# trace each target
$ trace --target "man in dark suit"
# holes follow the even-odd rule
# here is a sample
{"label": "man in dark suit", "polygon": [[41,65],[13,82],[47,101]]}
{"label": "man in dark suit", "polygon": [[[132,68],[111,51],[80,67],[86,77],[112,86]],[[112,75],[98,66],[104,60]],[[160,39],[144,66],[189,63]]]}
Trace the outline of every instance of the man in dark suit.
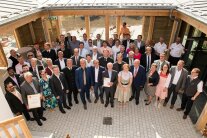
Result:
{"label": "man in dark suit", "polygon": [[145,69],[147,73],[149,70],[150,70],[152,62],[153,63],[154,63],[155,57],[154,53],[153,55],[152,52],[152,48],[150,47],[146,47],[146,50],[145,55],[144,53],[141,57],[141,61],[140,59],[141,63],[141,64]]}
{"label": "man in dark suit", "polygon": [[69,106],[72,106],[72,95],[73,93],[73,97],[76,104],[80,103],[78,101],[78,97],[77,99],[78,92],[75,81],[75,71],[77,68],[77,66],[74,66],[73,63],[72,59],[67,59],[67,67],[65,67],[62,71],[64,74],[66,81],[68,85],[69,91],[68,96],[68,100]]}
{"label": "man in dark suit", "polygon": [[23,114],[21,113],[23,113],[27,121],[31,120],[32,122],[34,119],[35,118],[31,118],[25,105],[23,102],[22,97],[20,93],[15,87],[12,83],[13,82],[7,82],[3,85],[5,85],[5,88],[6,92],[5,97],[11,109],[11,110],[16,116],[21,115]]}
{"label": "man in dark suit", "polygon": [[[67,104],[66,101],[66,94],[70,93],[69,92],[67,83],[64,76],[60,71],[57,65],[52,66],[53,74],[50,79],[49,81],[50,87],[51,85],[52,92],[55,96],[58,102],[59,109],[61,113],[65,114],[66,113],[63,108],[64,107],[64,108],[71,109]],[[62,105],[63,103],[63,107],[62,108]]]}
{"label": "man in dark suit", "polygon": [[126,40],[124,40],[122,41],[122,45],[124,45],[126,51],[129,47],[130,43],[133,43],[134,41],[133,39],[132,41],[130,34],[126,34],[125,37],[126,35]]}
{"label": "man in dark suit", "polygon": [[[21,85],[21,91],[23,102],[26,106],[28,110],[29,108],[28,103],[28,99],[27,99],[29,95],[39,94],[39,93],[41,94],[43,92],[38,80],[37,79],[32,77],[32,73],[28,72],[24,73],[24,75],[25,80]],[[30,109],[31,110],[35,120],[36,120],[39,126],[42,126],[42,121],[41,123],[40,119],[44,121],[46,121],[46,119],[47,118],[43,117],[43,112],[42,103],[41,106],[42,107]],[[42,95],[40,98],[42,99]]]}
{"label": "man in dark suit", "polygon": [[103,87],[106,97],[105,107],[107,107],[109,103],[110,102],[112,109],[114,106],[114,95],[116,88],[118,76],[117,71],[113,70],[112,67],[113,69],[113,64],[111,63],[107,63],[107,70],[102,73],[102,77],[104,82],[104,78],[108,78],[110,79],[110,83],[109,81],[108,86],[103,86]]}
{"label": "man in dark suit", "polygon": [[92,83],[93,81],[91,75],[91,69],[90,67],[86,68],[86,60],[82,58],[80,61],[80,66],[77,70],[76,68],[75,75],[76,85],[78,90],[80,93],[81,100],[84,106],[84,109],[87,110],[86,100],[85,99],[85,94],[86,96],[86,97],[89,103],[91,103],[90,95],[90,91],[88,90],[92,87]]}
{"label": "man in dark suit", "polygon": [[65,40],[69,45],[72,40],[72,37],[70,33],[68,31],[66,38],[65,36]]}
{"label": "man in dark suit", "polygon": [[127,58],[127,51],[126,53],[125,48],[122,44],[120,47],[120,51],[116,53],[118,54],[121,53],[123,55],[123,59]]}
{"label": "man in dark suit", "polygon": [[21,85],[19,77],[21,76],[19,74],[15,74],[15,72],[13,68],[11,67],[10,66],[7,70],[7,71],[9,75],[4,81],[4,85],[9,83],[10,82],[15,86],[18,91],[20,91],[20,85]]}
{"label": "man in dark suit", "polygon": [[73,65],[78,66],[76,67],[80,67],[80,59],[84,57],[79,56],[79,52],[78,48],[75,48],[74,50],[74,54],[71,58],[73,61]]}
{"label": "man in dark suit", "polygon": [[146,81],[146,73],[144,67],[140,65],[140,60],[136,59],[134,62],[134,65],[130,67],[130,70],[133,75],[132,91],[132,94],[133,92],[131,99],[130,97],[130,101],[133,100],[134,97],[136,101],[136,105],[140,104],[139,103],[139,100],[141,88],[142,90],[144,86]]}
{"label": "man in dark suit", "polygon": [[37,59],[36,58],[32,58],[31,61],[31,68],[30,66],[29,70],[33,75],[33,77],[38,77],[36,78],[40,79],[39,71],[43,70],[45,68],[43,66],[39,65],[37,65]]}
{"label": "man in dark suit", "polygon": [[134,63],[134,52],[132,51],[130,51],[128,55],[129,56],[123,59],[128,65],[129,63],[129,66],[132,66]]}
{"label": "man in dark suit", "polygon": [[117,55],[117,63],[116,61],[113,65],[113,70],[118,71],[116,72],[120,72],[122,69],[122,67],[126,62],[123,61],[123,57],[121,53]]}
{"label": "man in dark suit", "polygon": [[[99,65],[99,61],[97,60],[95,60],[93,61],[94,65],[95,66],[91,67],[92,76],[94,91],[96,99],[95,99],[94,103],[98,103],[97,102],[100,96],[100,98],[102,104],[104,103],[103,96],[103,90],[102,86],[103,84],[102,73],[105,69],[105,68]],[[100,94],[98,94],[98,89],[100,92]]]}
{"label": "man in dark suit", "polygon": [[62,57],[64,57],[64,56],[62,51],[59,51],[58,54],[58,58],[59,59],[55,60],[54,65],[57,65],[58,66],[60,71],[61,71],[66,67],[66,63],[67,59]]}
{"label": "man in dark suit", "polygon": [[19,63],[18,58],[17,60],[18,55],[14,49],[11,49],[10,52],[10,57],[7,59],[11,60],[11,64],[10,62],[11,65],[8,67],[13,67],[15,71],[15,66]]}
{"label": "man in dark suit", "polygon": [[107,64],[107,63],[111,62],[112,63],[115,61],[113,59],[109,57],[109,50],[108,49],[104,49],[103,52],[103,56],[99,58],[100,67],[101,66],[105,68],[106,68]]}
{"label": "man in dark suit", "polygon": [[42,56],[45,58],[51,58],[53,62],[54,64],[54,62],[57,58],[57,57],[56,53],[54,49],[51,49],[50,43],[45,43],[44,46],[44,51],[42,52]]}
{"label": "man in dark suit", "polygon": [[66,58],[70,58],[71,56],[71,51],[63,44],[65,43],[61,43],[60,45],[60,49],[57,50],[57,54],[60,50],[61,51],[63,52],[63,57]]}

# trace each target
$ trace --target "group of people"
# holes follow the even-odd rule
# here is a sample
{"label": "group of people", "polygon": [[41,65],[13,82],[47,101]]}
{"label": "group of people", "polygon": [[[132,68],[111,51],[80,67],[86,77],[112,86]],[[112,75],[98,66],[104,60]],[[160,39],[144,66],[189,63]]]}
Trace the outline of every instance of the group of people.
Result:
{"label": "group of people", "polygon": [[[94,103],[101,102],[106,108],[110,104],[113,109],[115,98],[119,101],[120,106],[123,106],[134,99],[137,106],[140,101],[140,93],[143,89],[146,95],[145,106],[150,105],[155,97],[154,105],[159,108],[163,105],[166,106],[172,94],[170,109],[173,109],[177,98],[178,93],[183,92],[181,108],[176,109],[179,111],[185,110],[183,118],[186,119],[196,98],[202,91],[203,83],[198,77],[200,70],[197,68],[192,69],[190,76],[184,66],[184,61],[180,59],[184,51],[184,47],[181,45],[179,37],[169,48],[170,52],[170,56],[167,62],[166,55],[167,46],[164,42],[163,37],[160,37],[160,41],[154,45],[149,41],[143,42],[140,34],[135,41],[130,38],[130,34],[125,34],[125,38],[121,43],[116,34],[114,39],[110,38],[108,42],[101,39],[100,33],[95,40],[88,39],[86,34],[83,34],[83,41],[76,40],[76,37],[69,34],[66,36],[60,35],[59,42],[45,43],[43,51],[40,47],[38,43],[34,44],[33,52],[27,52],[27,59],[13,50],[10,51],[9,64],[8,70],[9,77],[4,81],[6,92],[5,96],[11,108],[12,112],[16,115],[24,114],[26,120],[36,120],[38,125],[42,125],[42,120],[47,121],[43,114],[44,109],[52,111],[58,106],[61,113],[66,113],[65,109],[71,109],[74,100],[75,104],[79,104],[78,95],[79,94],[85,110],[87,110],[87,103],[91,103],[91,93],[94,93],[95,97]],[[29,109],[28,104],[28,95],[40,93],[41,107],[37,108]],[[34,118],[30,117],[28,111],[31,111]]]}

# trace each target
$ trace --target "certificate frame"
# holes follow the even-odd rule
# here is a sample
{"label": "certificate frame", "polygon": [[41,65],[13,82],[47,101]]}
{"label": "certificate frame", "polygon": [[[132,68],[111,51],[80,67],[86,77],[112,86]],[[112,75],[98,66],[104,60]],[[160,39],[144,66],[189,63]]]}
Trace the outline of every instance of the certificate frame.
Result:
{"label": "certificate frame", "polygon": [[41,101],[40,96],[42,95],[38,94],[35,94],[31,95],[27,95],[28,105],[29,109],[32,109],[41,107]]}

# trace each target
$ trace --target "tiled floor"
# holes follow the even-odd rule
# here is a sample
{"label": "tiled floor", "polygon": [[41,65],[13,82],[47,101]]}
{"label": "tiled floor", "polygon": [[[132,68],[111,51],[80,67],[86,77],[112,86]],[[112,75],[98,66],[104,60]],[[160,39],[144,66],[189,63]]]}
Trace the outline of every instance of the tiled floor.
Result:
{"label": "tiled floor", "polygon": [[[178,112],[174,109],[169,109],[169,106],[159,109],[155,108],[153,104],[146,106],[144,104],[144,94],[142,91],[140,103],[137,107],[133,101],[124,107],[119,106],[117,101],[114,108],[109,107],[105,108],[101,103],[96,104],[92,103],[88,105],[88,110],[83,110],[82,104],[74,105],[71,110],[67,110],[67,114],[61,114],[57,108],[54,112],[45,111],[44,115],[48,120],[40,127],[34,122],[28,122],[29,128],[34,131],[54,132],[56,138],[65,138],[66,134],[70,134],[71,138],[198,138],[202,136],[196,131],[189,117],[184,121],[181,116],[183,116],[182,112]],[[103,117],[112,117],[112,125],[108,126],[103,124]],[[174,106],[178,107],[180,103],[180,99],[178,98],[177,104]]]}

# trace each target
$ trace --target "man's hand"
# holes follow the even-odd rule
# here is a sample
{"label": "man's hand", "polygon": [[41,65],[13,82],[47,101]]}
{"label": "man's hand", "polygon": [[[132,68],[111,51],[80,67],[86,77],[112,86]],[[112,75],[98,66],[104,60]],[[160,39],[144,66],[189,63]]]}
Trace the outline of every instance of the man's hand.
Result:
{"label": "man's hand", "polygon": [[60,99],[59,95],[58,97],[57,95],[56,99]]}
{"label": "man's hand", "polygon": [[69,90],[66,90],[66,93],[69,93]]}
{"label": "man's hand", "polygon": [[109,82],[109,83],[110,88],[113,84],[113,82]]}
{"label": "man's hand", "polygon": [[197,98],[193,97],[190,99],[194,101],[194,100]]}

